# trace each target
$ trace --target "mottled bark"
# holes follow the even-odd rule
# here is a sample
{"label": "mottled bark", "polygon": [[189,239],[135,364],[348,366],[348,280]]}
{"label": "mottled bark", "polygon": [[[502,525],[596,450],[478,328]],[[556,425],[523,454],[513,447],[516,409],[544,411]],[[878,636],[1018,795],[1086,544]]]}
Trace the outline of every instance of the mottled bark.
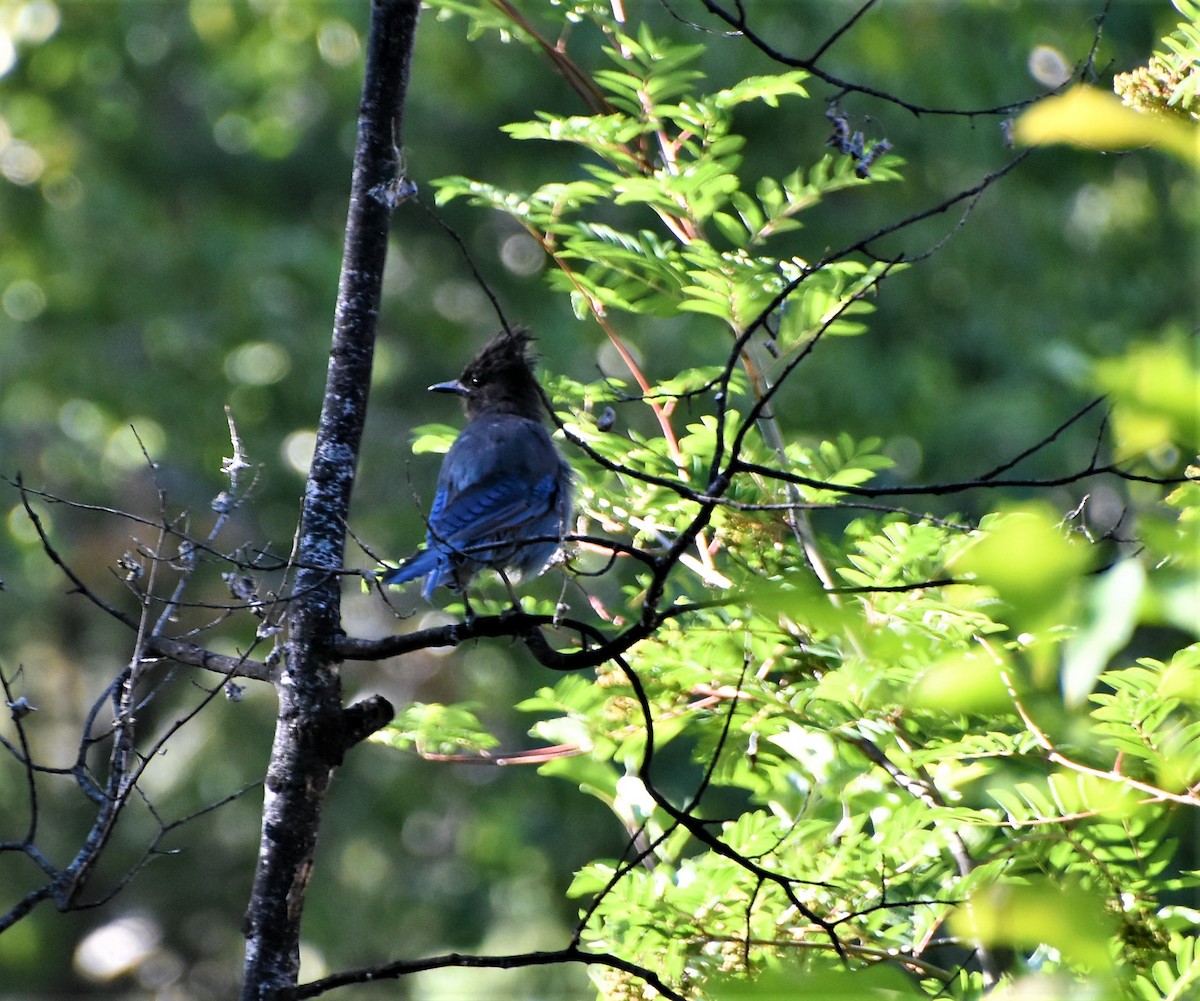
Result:
{"label": "mottled bark", "polygon": [[381,699],[345,710],[334,642],[340,628],[340,575],[346,522],[365,418],[390,216],[406,189],[399,154],[401,116],[420,0],[374,0],[372,12],[347,229],[326,389],[305,495],[297,552],[298,569],[276,689],[279,703],[276,732],[267,775],[261,841],[253,890],[245,921],[247,943],[243,1000],[264,1001],[297,983],[301,921],[325,797],[332,773],[349,747],[388,720],[392,709]]}

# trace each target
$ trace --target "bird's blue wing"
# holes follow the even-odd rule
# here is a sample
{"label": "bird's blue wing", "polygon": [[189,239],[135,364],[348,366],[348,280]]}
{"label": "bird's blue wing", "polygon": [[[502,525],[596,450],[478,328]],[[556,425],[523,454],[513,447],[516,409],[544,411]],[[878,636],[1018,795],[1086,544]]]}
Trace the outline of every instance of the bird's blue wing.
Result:
{"label": "bird's blue wing", "polygon": [[[552,499],[555,489],[554,477],[547,476],[530,488],[520,477],[510,476],[468,489],[447,503],[447,490],[437,491],[431,510],[425,549],[399,567],[385,573],[381,581],[386,584],[399,584],[421,577],[429,577],[423,590],[428,597],[437,586],[449,582],[456,563],[468,561],[488,566],[505,561],[514,548],[520,549],[519,541],[511,536],[515,529],[530,528],[533,539],[557,531],[557,514],[554,525],[539,525],[556,509]],[[530,544],[543,549],[545,542]],[[497,553],[498,546],[506,551],[504,555]]]}
{"label": "bird's blue wing", "polygon": [[429,529],[430,544],[471,555],[470,548],[493,541],[498,534],[502,535],[543,519],[553,508],[552,498],[556,488],[554,476],[545,476],[532,485],[520,476],[507,476],[468,488],[446,504],[440,492],[441,507],[436,504],[430,516]]}
{"label": "bird's blue wing", "polygon": [[430,522],[439,517],[445,505],[448,491],[444,486],[440,486],[436,493],[431,507],[430,516]]}

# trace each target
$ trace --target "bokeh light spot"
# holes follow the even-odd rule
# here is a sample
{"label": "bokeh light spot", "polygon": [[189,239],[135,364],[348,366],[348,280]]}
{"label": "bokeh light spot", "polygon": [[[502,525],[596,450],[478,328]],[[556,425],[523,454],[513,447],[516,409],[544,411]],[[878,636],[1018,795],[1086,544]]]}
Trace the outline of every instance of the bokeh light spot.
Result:
{"label": "bokeh light spot", "polygon": [[198,35],[207,42],[217,42],[236,28],[236,19],[231,5],[223,0],[193,0],[189,5],[189,16]]}
{"label": "bokeh light spot", "polygon": [[146,23],[140,23],[130,28],[126,35],[125,42],[126,48],[133,60],[140,65],[147,66],[161,62],[170,50],[170,36],[157,26]]}
{"label": "bokeh light spot", "polygon": [[45,178],[42,187],[42,194],[49,205],[56,209],[67,210],[76,207],[84,200],[84,188],[82,182],[75,174],[67,172],[59,172]]}
{"label": "bokeh light spot", "polygon": [[12,70],[16,63],[16,49],[10,37],[4,32],[0,31],[0,78]]}
{"label": "bokeh light spot", "polygon": [[513,273],[524,276],[536,274],[543,266],[546,255],[542,248],[532,237],[524,233],[517,233],[509,236],[503,241],[500,250],[500,257],[505,266]]}
{"label": "bokeh light spot", "polygon": [[359,37],[353,27],[347,22],[339,18],[323,21],[317,36],[318,49],[322,59],[330,65],[341,68],[351,64],[358,56],[360,49]]}
{"label": "bokeh light spot", "polygon": [[49,39],[60,28],[61,16],[57,5],[49,0],[32,0],[20,8],[15,20],[14,34],[19,40],[32,45],[38,45]]}
{"label": "bokeh light spot", "polygon": [[157,422],[145,417],[138,417],[131,420],[130,425],[118,427],[109,435],[105,448],[104,462],[123,472],[147,465],[147,454],[152,461],[164,451],[166,435],[162,427]]}
{"label": "bokeh light spot", "polygon": [[[36,528],[30,519],[23,505],[19,504],[10,509],[7,519],[7,526],[10,536],[19,543],[30,545],[39,543],[39,536]],[[30,506],[38,517],[45,531],[50,534],[53,530],[53,524],[45,505],[35,501],[31,501]]]}
{"label": "bokeh light spot", "polygon": [[309,429],[294,431],[286,437],[281,448],[282,457],[289,467],[301,475],[307,475],[315,448],[315,432]]}
{"label": "bokeh light spot", "polygon": [[108,417],[102,409],[92,401],[78,398],[74,398],[64,403],[59,411],[58,422],[60,427],[66,435],[76,441],[87,443],[99,441],[107,432],[110,423]]}
{"label": "bokeh light spot", "polygon": [[94,930],[81,941],[75,951],[74,964],[79,975],[93,982],[104,982],[112,980],[135,969],[154,952],[161,937],[161,932],[156,924],[143,917],[127,916],[108,923]]}
{"label": "bokeh light spot", "polygon": [[41,314],[47,306],[47,298],[41,286],[31,279],[18,279],[8,284],[0,298],[0,304],[7,315],[14,320],[21,322],[29,322]]}
{"label": "bokeh light spot", "polygon": [[1073,77],[1073,70],[1063,55],[1057,48],[1047,45],[1038,45],[1031,50],[1028,60],[1028,69],[1032,77],[1040,84],[1049,89],[1055,89],[1067,83]]}
{"label": "bokeh light spot", "polygon": [[252,148],[253,138],[251,124],[245,116],[233,113],[227,113],[219,118],[213,126],[213,136],[216,143],[224,152],[232,154],[244,154]]}
{"label": "bokeh light spot", "polygon": [[32,185],[38,181],[45,168],[45,161],[39,152],[27,143],[17,140],[10,143],[0,151],[0,172],[12,183],[22,186]]}
{"label": "bokeh light spot", "polygon": [[231,381],[245,385],[262,386],[273,384],[284,378],[290,370],[291,360],[286,350],[277,344],[266,342],[251,342],[239,346],[226,357],[225,366],[226,375]]}
{"label": "bokeh light spot", "polygon": [[436,285],[432,296],[434,308],[445,319],[458,323],[465,323],[479,320],[488,315],[489,305],[487,299],[474,283],[460,280],[446,280]]}

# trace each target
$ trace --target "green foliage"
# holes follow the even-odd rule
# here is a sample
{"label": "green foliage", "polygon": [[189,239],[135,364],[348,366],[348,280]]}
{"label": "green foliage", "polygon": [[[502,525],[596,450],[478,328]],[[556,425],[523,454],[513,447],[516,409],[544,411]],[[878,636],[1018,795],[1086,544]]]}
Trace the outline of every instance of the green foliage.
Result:
{"label": "green foliage", "polygon": [[1200,451],[1200,359],[1195,338],[1170,330],[1160,341],[1135,346],[1119,357],[1105,360],[1095,366],[1093,378],[1097,387],[1110,396],[1114,403],[1114,433],[1120,456],[1138,457],[1148,455],[1152,459],[1160,449],[1181,449],[1191,456]]}
{"label": "green foliage", "polygon": [[[806,98],[803,72],[751,77],[713,94],[695,93],[705,74],[690,68],[705,47],[667,42],[643,24],[633,39],[610,18],[608,56],[619,69],[595,72],[593,80],[603,88],[606,113],[587,116],[538,115],[538,119],[504,127],[512,138],[576,144],[590,156],[581,165],[591,179],[548,183],[531,192],[511,192],[485,182],[454,176],[436,182],[440,204],[465,196],[472,204],[504,211],[523,224],[562,265],[552,276],[554,287],[572,294],[578,315],[615,309],[667,317],[683,310],[714,316],[741,333],[786,297],[788,286],[810,279],[813,290],[788,305],[778,334],[786,346],[823,332],[858,333],[864,328],[844,318],[870,309],[859,297],[886,269],[849,261],[828,264],[810,277],[809,265],[799,258],[777,259],[760,252],[766,242],[800,228],[799,216],[839,190],[897,178],[898,156],[884,154],[873,163],[870,179],[856,175],[853,161],[828,154],[780,179],[759,177],[748,192],[738,172],[746,139],[734,132],[733,109],[752,101],[778,108],[781,98]],[[656,216],[666,232],[623,230],[606,221],[608,204]],[[647,143],[659,150],[651,158]]]}
{"label": "green foliage", "polygon": [[1166,790],[1181,791],[1190,788],[1200,776],[1200,723],[1194,719],[1200,703],[1200,647],[1192,646],[1179,651],[1168,664],[1147,658],[1140,659],[1137,666],[1106,673],[1103,677],[1111,692],[1092,695],[1099,708],[1092,714],[1097,723],[1096,732],[1105,744],[1115,748],[1152,781]]}
{"label": "green foliage", "polygon": [[1169,34],[1163,37],[1163,48],[1153,54],[1147,64],[1128,73],[1120,74],[1114,79],[1114,89],[1124,102],[1141,111],[1178,114],[1192,121],[1200,121],[1200,7],[1191,0],[1171,0],[1185,19]]}
{"label": "green foliage", "polygon": [[1200,982],[1200,941],[1189,935],[1176,934],[1171,937],[1169,957],[1154,962],[1148,972],[1138,974],[1132,984],[1132,996],[1140,1001],[1175,1001],[1189,996]]}
{"label": "green foliage", "polygon": [[[1195,445],[1195,359],[1185,324],[1160,317],[1190,293],[1188,269],[1146,254],[1184,247],[1190,201],[1144,157],[1032,168],[934,237],[945,253],[910,269],[842,248],[947,196],[932,183],[995,169],[960,165],[952,131],[916,134],[860,177],[852,158],[826,150],[828,86],[798,71],[767,74],[738,37],[699,34],[663,14],[659,23],[617,24],[608,0],[519,6],[551,21],[519,23],[491,0],[438,0],[405,134],[412,170],[474,170],[436,182],[439,203],[480,254],[516,223],[555,265],[544,283],[503,276],[503,293],[540,332],[547,366],[591,378],[599,334],[568,316],[598,321],[633,361],[592,383],[546,376],[578,475],[579,531],[638,546],[651,561],[688,542],[664,586],[655,630],[615,663],[546,680],[503,640],[347,676],[384,691],[419,692],[377,747],[351,753],[323,839],[305,946],[341,966],[454,949],[545,948],[582,919],[581,944],[646,966],[689,997],[984,997],[978,947],[993,947],[1012,989],[1045,998],[1184,998],[1200,979],[1193,911],[1166,896],[1195,892],[1175,849],[1196,823],[1198,671],[1195,638],[1200,486],[1095,478],[1001,497],[986,491],[888,496],[949,457],[957,477],[996,466],[1055,428],[1083,385],[1111,394],[1113,438],[1031,456],[1056,465],[1099,450],[1139,476],[1177,478]],[[5,313],[4,457],[66,493],[127,489],[145,462],[127,423],[175,470],[215,470],[228,450],[219,408],[230,401],[264,470],[262,496],[276,519],[247,538],[289,539],[304,432],[315,416],[345,188],[344,121],[356,102],[358,35],[325,4],[66,6],[61,35],[45,47],[28,40],[4,86],[3,118],[18,142],[41,155],[42,177],[0,181],[8,243],[0,252],[0,292]],[[403,209],[381,335],[355,531],[406,548],[420,538],[421,465],[454,434],[420,387],[455,374],[494,316],[461,307],[459,261]],[[1021,17],[938,36],[929,5],[902,5],[903,25],[861,23],[838,40],[850,68],[984,105],[1013,101],[1013,66],[990,67],[962,38],[1057,31],[1088,16]],[[641,618],[657,579],[650,564],[583,544],[570,555],[574,578],[548,573],[523,608],[582,617],[612,635]],[[160,903],[171,949],[193,948],[195,922],[245,903],[224,857],[255,842],[254,821],[230,826],[217,813],[207,874]],[[73,627],[37,630],[6,604],[13,659],[53,691],[89,685],[104,642]],[[257,776],[270,713],[251,725],[234,705],[183,797],[194,810]],[[496,758],[511,743],[514,703],[549,762],[490,784],[425,759]],[[28,977],[67,976],[71,947],[54,929],[0,936],[0,965]],[[3,565],[8,603],[62,589],[14,513]],[[577,57],[590,114],[529,112],[547,80],[531,68],[547,52]],[[371,594],[348,604],[347,631],[401,629]],[[129,546],[124,528],[79,542],[98,576]],[[638,978],[594,965],[589,971],[603,997],[646,997]],[[1101,528],[1069,514],[1094,488],[1095,504],[1127,511]],[[469,113],[522,115],[499,145]],[[869,126],[892,137],[914,116],[884,111]],[[511,606],[499,584],[473,606],[479,615]],[[942,59],[935,74],[916,52],[925,34]],[[1164,46],[1181,59],[1194,40],[1182,27]],[[58,691],[36,717],[64,727]],[[552,634],[565,650],[583,643],[567,626]],[[597,36],[607,42],[602,67],[587,58]],[[932,245],[900,233],[907,254]],[[814,24],[838,6],[809,4]],[[346,921],[348,899],[372,920]]]}
{"label": "green foliage", "polygon": [[422,755],[483,752],[498,746],[498,739],[484,729],[474,711],[478,706],[463,704],[451,706],[415,702],[408,705],[401,710],[385,730],[376,735],[377,739],[399,750],[414,750]]}
{"label": "green foliage", "polygon": [[[720,998],[783,983],[842,990],[975,999],[1000,974],[1047,996],[1168,996],[1196,975],[1192,940],[1171,925],[1160,895],[1193,882],[1177,870],[1173,831],[1200,778],[1199,668],[1194,647],[1131,667],[1121,652],[1196,570],[1180,543],[1194,536],[1195,485],[1148,489],[1130,528],[1160,541],[1105,568],[1108,552],[1064,517],[1060,500],[1003,501],[975,524],[898,512],[860,516],[806,550],[800,507],[850,504],[892,467],[878,438],[787,439],[764,410],[765,397],[825,334],[863,334],[868,294],[897,268],[847,254],[814,264],[789,252],[807,213],[831,195],[900,179],[898,158],[883,156],[865,178],[848,158],[824,154],[781,177],[749,175],[733,109],[757,101],[772,107],[809,97],[803,73],[751,77],[715,93],[701,93],[700,47],[672,42],[642,25],[632,34],[597,7],[582,15],[605,30],[612,67],[594,72],[604,110],[588,116],[548,114],[505,128],[512,139],[578,146],[582,179],[552,181],[526,192],[456,176],[437,182],[442,204],[461,198],[515,218],[554,259],[550,286],[572,297],[576,315],[614,324],[621,314],[713,318],[734,335],[767,337],[774,359],[765,378],[754,338],[740,340],[727,366],[684,367],[644,391],[658,429],[601,430],[594,416],[612,385],[555,384],[566,434],[593,452],[577,462],[582,523],[660,556],[681,539],[697,543],[665,585],[664,614],[623,663],[607,662],[593,679],[567,675],[518,707],[539,717],[529,732],[553,747],[571,749],[540,768],[607,806],[631,839],[625,858],[599,858],[579,868],[569,893],[581,903],[583,943],[650,969],[689,996]],[[1180,337],[1098,363],[1091,378],[1113,397],[1117,456],[1178,470],[1177,447],[1194,447],[1194,371]],[[581,552],[577,569],[608,569],[623,587],[606,598],[608,626],[641,614],[656,585],[652,567]],[[938,939],[965,949],[1011,950],[1007,967],[967,965]],[[623,973],[594,972],[602,996],[641,996]],[[725,474],[729,484],[715,507],[695,491]],[[807,561],[824,562],[844,594],[815,582]],[[738,473],[739,466],[790,473],[796,483]],[[686,399],[691,416],[676,424],[668,414]]]}

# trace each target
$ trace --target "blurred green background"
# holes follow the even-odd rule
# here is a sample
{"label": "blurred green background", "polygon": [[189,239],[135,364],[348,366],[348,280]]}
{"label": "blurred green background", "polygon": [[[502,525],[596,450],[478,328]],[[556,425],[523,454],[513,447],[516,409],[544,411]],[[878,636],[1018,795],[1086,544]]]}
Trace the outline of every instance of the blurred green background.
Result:
{"label": "blurred green background", "polygon": [[[230,406],[260,482],[219,539],[220,546],[289,549],[324,378],[347,198],[367,4],[313,0],[156,2],[0,0],[0,473],[62,498],[156,517],[161,487],[172,518],[187,510],[193,532],[206,532],[230,444],[222,407]],[[885,283],[867,335],[824,344],[779,401],[780,421],[796,436],[882,435],[903,483],[971,478],[1024,449],[1089,399],[1087,363],[1157,335],[1194,300],[1196,203],[1183,170],[1155,156],[1102,156],[1051,148],[983,195],[960,228],[961,207],[879,242],[879,252],[918,254],[953,234],[935,256]],[[624,833],[596,801],[525,768],[490,769],[419,762],[371,744],[355,750],[334,783],[305,926],[305,974],[454,948],[508,950],[558,946],[575,910],[562,893],[579,863],[623,848]],[[424,193],[397,211],[352,529],[378,556],[397,557],[415,548],[438,459],[409,451],[414,426],[460,420],[457,406],[423,387],[454,375],[498,322],[454,242],[432,216],[430,180],[453,172],[524,190],[578,170],[570,149],[510,141],[498,128],[542,110],[584,111],[538,54],[489,34],[468,42],[462,18],[422,19],[403,140],[409,174]],[[0,937],[0,997],[229,998],[241,969],[240,917],[250,889],[261,794],[256,790],[168,835],[157,857],[109,903],[62,917],[47,904]],[[835,44],[822,63],[829,72],[920,104],[968,109],[1010,104],[1044,92],[1029,66],[1039,45],[1073,65],[1088,55],[1101,2],[884,3]],[[0,668],[39,709],[28,728],[40,761],[69,767],[77,751],[80,720],[130,655],[132,636],[79,599],[44,557],[12,487],[0,485]],[[969,187],[1010,159],[998,116],[918,116],[880,100],[850,94],[840,106],[870,136],[887,137],[906,162],[905,181],[833,198],[809,213],[786,250],[813,260]],[[461,236],[511,318],[537,331],[546,369],[590,382],[607,359],[602,335],[544,287],[542,252],[509,221],[456,202],[438,213]],[[275,700],[265,686],[249,686],[242,701],[218,700],[187,726],[147,772],[146,788],[162,818],[179,818],[261,777],[269,748]],[[527,720],[509,707],[553,679],[515,647],[499,643],[345,669],[348,695],[382,692],[394,701],[476,699],[508,750],[528,746]],[[137,612],[114,567],[124,553],[155,541],[152,527],[40,500],[37,505],[64,556],[108,601]],[[813,100],[744,110],[748,176],[782,175],[822,154],[832,88],[812,80]],[[666,32],[703,43],[710,89],[774,67],[687,0],[635,0],[626,10]],[[614,317],[654,378],[722,356],[726,343],[717,327],[694,315],[672,320]],[[1168,3],[1115,2],[1095,60],[1100,82],[1141,63],[1177,17]],[[810,53],[856,6],[812,0],[756,0],[747,7],[778,50]],[[76,851],[91,811],[68,778],[40,780],[40,845],[60,865]],[[122,830],[88,900],[111,890],[159,826],[141,806]],[[163,669],[163,688],[140,722],[152,734],[202,697],[199,675]],[[21,838],[29,821],[23,775],[7,757],[0,768],[0,840]],[[1032,476],[1085,465],[1094,446],[1094,422],[1020,467]],[[344,997],[471,997],[471,976],[448,973]],[[505,975],[513,997],[584,996],[578,970]],[[346,630],[378,636],[398,627],[380,601],[347,586]],[[0,910],[11,906],[39,877],[27,859],[0,855]],[[598,39],[581,23],[566,38],[572,57],[591,70],[605,65]],[[1124,500],[1111,486],[1097,485],[1090,510],[1099,530],[1116,521]],[[228,600],[214,562],[191,599]],[[215,640],[227,652],[250,639],[241,626]],[[420,620],[439,614],[413,599],[400,600]],[[554,12],[540,1],[523,3],[535,20]],[[179,628],[217,617],[195,609]],[[620,418],[638,426],[645,418],[627,406]],[[123,968],[88,958],[127,955]]]}

